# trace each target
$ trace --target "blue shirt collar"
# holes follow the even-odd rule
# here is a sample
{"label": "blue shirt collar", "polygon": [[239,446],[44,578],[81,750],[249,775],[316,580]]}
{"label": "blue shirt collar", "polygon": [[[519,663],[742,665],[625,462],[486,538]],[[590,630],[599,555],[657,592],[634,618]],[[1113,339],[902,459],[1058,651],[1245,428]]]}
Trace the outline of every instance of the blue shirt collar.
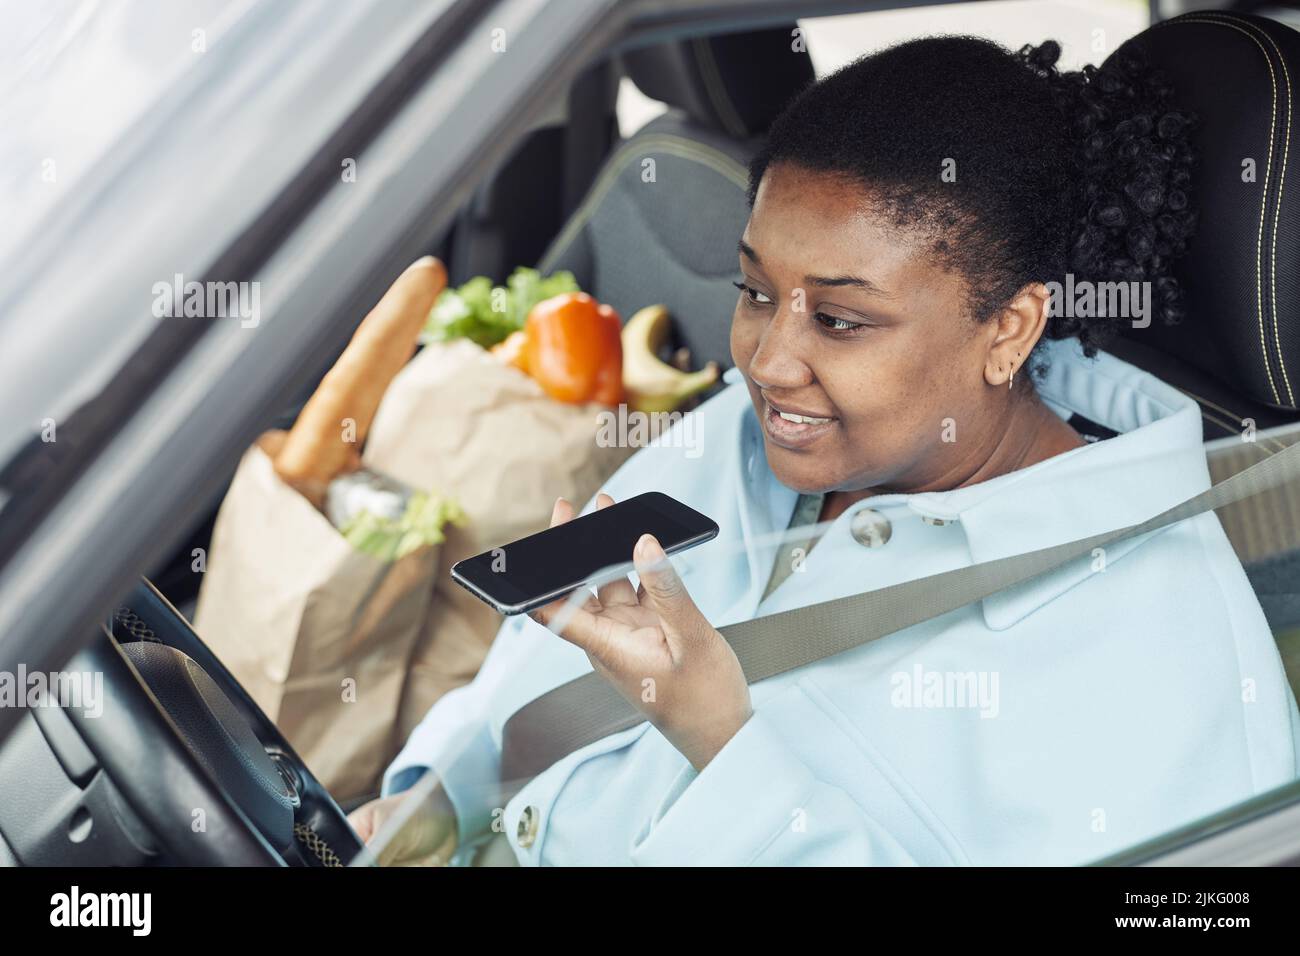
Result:
{"label": "blue shirt collar", "polygon": [[[1042,342],[1048,369],[1035,383],[1044,402],[1064,419],[1075,413],[1119,433],[1115,437],[1083,446],[1021,470],[974,485],[948,491],[887,496],[890,502],[903,502],[920,516],[959,522],[975,564],[1051,546],[1146,520],[1210,486],[1203,447],[1201,419],[1197,403],[1153,376],[1104,352],[1089,360],[1075,339]],[[798,495],[778,482],[767,465],[759,426],[747,400],[740,430],[742,491],[749,501],[741,513],[754,516],[743,534],[751,541],[785,527]],[[983,612],[987,625],[996,631],[1010,626],[1092,574],[1093,562],[1084,561],[984,599]],[[776,546],[756,545],[750,548],[751,582],[761,589]],[[1107,568],[1141,543],[1138,538],[1111,545],[1104,557]],[[885,499],[867,499],[851,511]],[[740,378],[733,369],[728,380]]]}

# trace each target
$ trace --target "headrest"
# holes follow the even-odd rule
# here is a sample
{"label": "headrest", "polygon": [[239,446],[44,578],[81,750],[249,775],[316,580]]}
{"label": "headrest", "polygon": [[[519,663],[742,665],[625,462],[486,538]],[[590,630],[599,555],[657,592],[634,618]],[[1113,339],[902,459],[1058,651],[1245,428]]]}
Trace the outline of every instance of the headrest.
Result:
{"label": "headrest", "polygon": [[805,46],[797,42],[794,25],[785,27],[664,43],[626,53],[623,58],[624,71],[645,95],[681,109],[698,122],[741,140],[763,133],[783,107],[814,78],[814,70]]}
{"label": "headrest", "polygon": [[1191,193],[1200,215],[1196,234],[1175,272],[1185,289],[1185,318],[1180,324],[1125,330],[1126,337],[1173,356],[1254,401],[1284,409],[1297,409],[1300,398],[1300,169],[1300,116],[1295,115],[1295,96],[1300,79],[1300,34],[1280,23],[1253,15],[1207,11],[1186,14],[1152,26],[1119,48],[1138,47],[1171,81],[1175,106],[1199,117],[1191,139],[1197,151]]}

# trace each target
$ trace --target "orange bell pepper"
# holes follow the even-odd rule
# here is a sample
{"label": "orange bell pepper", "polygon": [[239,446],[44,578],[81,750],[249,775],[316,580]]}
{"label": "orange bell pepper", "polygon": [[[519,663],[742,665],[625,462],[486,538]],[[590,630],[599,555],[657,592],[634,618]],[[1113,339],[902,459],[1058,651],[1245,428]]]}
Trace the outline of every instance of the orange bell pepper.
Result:
{"label": "orange bell pepper", "polygon": [[524,362],[529,373],[550,397],[563,402],[575,403],[594,402],[614,406],[623,401],[621,327],[620,316],[611,306],[601,304],[586,292],[562,294],[536,304],[529,313],[525,326]]}
{"label": "orange bell pepper", "polygon": [[522,330],[513,332],[504,340],[491,348],[490,353],[501,361],[526,373],[528,372],[526,361],[526,348],[527,336]]}

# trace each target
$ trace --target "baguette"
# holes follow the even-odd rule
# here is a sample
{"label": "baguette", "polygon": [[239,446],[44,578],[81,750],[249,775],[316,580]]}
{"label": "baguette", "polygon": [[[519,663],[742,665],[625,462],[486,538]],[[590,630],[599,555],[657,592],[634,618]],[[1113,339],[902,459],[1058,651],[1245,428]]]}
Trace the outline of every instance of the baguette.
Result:
{"label": "baguette", "polygon": [[437,298],[446,285],[446,270],[440,261],[429,255],[408,266],[358,327],[347,347],[316,389],[272,459],[277,476],[321,507],[330,480],[360,465],[360,450],[388,385],[414,353],[419,335]]}

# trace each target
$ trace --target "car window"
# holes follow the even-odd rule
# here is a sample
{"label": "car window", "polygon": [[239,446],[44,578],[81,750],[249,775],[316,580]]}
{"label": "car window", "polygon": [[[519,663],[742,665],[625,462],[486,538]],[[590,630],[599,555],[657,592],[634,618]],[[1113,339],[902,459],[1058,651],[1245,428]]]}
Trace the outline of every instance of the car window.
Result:
{"label": "car window", "polygon": [[[1070,3],[1042,3],[1035,0],[1002,0],[974,5],[947,4],[899,10],[883,10],[834,16],[800,18],[791,42],[805,44],[818,77],[825,76],[857,58],[909,38],[932,33],[957,33],[986,37],[1014,48],[1037,37],[1026,37],[1023,26],[1030,17],[1039,35],[1056,37],[1063,42],[1062,68],[1077,69],[1087,62],[1097,63],[1119,44],[1149,25],[1149,13],[1143,6],[1118,0],[1101,0],[1084,8]],[[644,94],[628,77],[622,77],[618,91],[618,120],[621,136],[629,137],[667,109],[667,105]]]}
{"label": "car window", "polygon": [[[115,135],[143,114],[165,89],[166,79],[193,67],[194,44],[218,42],[228,25],[253,5],[253,0],[210,0],[209,4],[175,5],[170,20],[150,19],[137,49],[124,45],[94,46],[101,33],[121,39],[123,22],[135,23],[139,8],[127,3],[86,0],[13,13],[17,29],[0,42],[13,44],[13,58],[23,66],[8,89],[0,89],[0,122],[16,124],[28,132],[0,149],[11,148],[11,162],[0,164],[0,201],[11,191],[16,200],[16,238],[35,230],[62,188],[71,188],[93,173],[94,158],[110,147]],[[1295,689],[1300,682],[1300,482],[1291,482],[1224,509],[1217,519],[1274,640],[1285,680]],[[820,75],[850,58],[903,37],[941,30],[982,33],[1013,45],[1022,40],[1024,3],[984,4],[978,13],[953,8],[802,21]],[[1044,32],[1069,37],[1070,65],[1099,59],[1146,23],[1140,4],[1102,3],[1100,12],[1084,16],[1063,3],[1051,5],[1063,17],[1056,28],[1043,19]],[[67,80],[41,79],[72,98],[86,90],[77,70],[89,52],[95,71],[118,71],[123,81],[119,98],[86,96],[84,120],[54,112],[23,96],[26,80],[68,67]],[[1211,475],[1218,482],[1300,439],[1300,427],[1256,431],[1243,426],[1241,435],[1211,443],[1205,449]],[[783,550],[805,548],[810,531],[828,531],[832,521],[823,526],[793,528],[756,540],[710,545],[711,561],[754,560],[756,543],[768,563]],[[620,100],[619,119],[625,136],[656,114],[660,107],[631,89]],[[952,720],[980,719],[999,703],[978,686],[971,707]],[[1234,802],[1208,800],[1199,809],[1205,819],[1233,811]],[[1109,808],[1084,805],[1081,811],[1104,829],[1112,824]],[[1095,688],[1084,703],[1104,718],[1107,706],[1106,688]],[[51,174],[49,194],[34,194],[21,177]],[[1248,711],[1258,690],[1254,673],[1242,677],[1242,701]],[[1077,632],[1062,634],[1062,640],[1086,637],[1087,617],[1080,617]],[[946,520],[928,514],[925,526],[942,535]],[[703,552],[685,553],[679,561],[687,573]],[[864,539],[881,539],[880,525],[860,529]],[[8,435],[0,432],[0,466],[5,462]],[[1197,821],[1170,817],[1170,826],[1195,826]],[[59,159],[66,149],[77,158],[69,165]],[[1143,836],[1162,839],[1157,828],[1148,827]],[[1233,414],[1204,407],[1206,417]],[[371,848],[379,852],[395,828]],[[800,582],[797,573],[786,588],[787,593]],[[1177,705],[1194,708],[1199,702],[1180,700]],[[1230,577],[1239,573],[1233,566],[1223,572]],[[35,419],[21,425],[29,434]],[[1104,433],[1088,436],[1105,442]]]}
{"label": "car window", "polygon": [[[16,223],[0,240],[0,326],[6,374],[0,380],[0,525],[26,524],[41,508],[17,516],[38,485],[64,488],[99,441],[123,423],[140,394],[149,390],[198,338],[216,327],[168,306],[176,290],[211,268],[277,197],[301,179],[302,170],[451,0],[409,8],[379,3],[336,7],[307,0],[207,0],[197,3],[84,1],[48,5],[9,3],[18,28],[3,38],[19,69],[7,75],[0,97],[6,128],[25,131],[17,138],[5,136],[2,193],[26,197],[14,206]],[[244,300],[251,304],[255,281],[237,277]],[[224,315],[248,327],[260,318]],[[341,55],[353,67],[336,69]]]}
{"label": "car window", "polygon": [[975,4],[946,4],[803,19],[799,22],[819,78],[861,56],[921,35],[958,34],[985,37],[1012,48],[1050,36],[1062,42],[1061,68],[1076,69],[1087,63],[1098,63],[1125,40],[1145,28],[1150,21],[1147,6],[1120,0],[1102,0],[1084,5],[1065,2],[1037,2],[1033,0],[997,0]]}
{"label": "car window", "polygon": [[6,228],[0,239],[1,264],[60,195],[76,188],[117,136],[226,33],[231,25],[255,0],[196,0],[184,3],[144,3],[127,0],[57,0],[36,4],[15,0],[0,0],[0,15],[7,26],[0,38],[0,60],[11,66],[0,79],[0,124],[7,132],[0,144],[0,202],[6,210]]}

